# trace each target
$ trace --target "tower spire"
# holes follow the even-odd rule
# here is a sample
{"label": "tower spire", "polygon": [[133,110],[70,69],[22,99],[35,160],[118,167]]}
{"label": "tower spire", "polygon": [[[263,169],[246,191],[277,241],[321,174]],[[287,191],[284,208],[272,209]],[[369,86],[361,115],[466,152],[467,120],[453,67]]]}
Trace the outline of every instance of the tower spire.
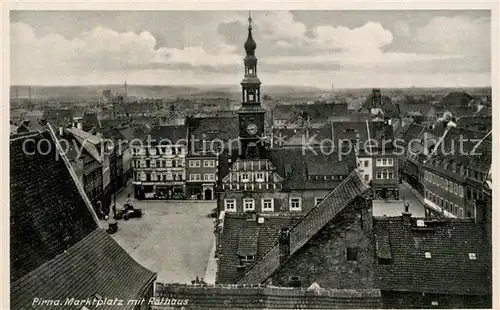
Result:
{"label": "tower spire", "polygon": [[249,10],[249,16],[248,20],[249,24],[248,29],[248,36],[246,41],[244,45],[246,52],[247,55],[251,55],[252,57],[255,53],[255,50],[257,46],[255,41],[253,40],[252,31],[252,26],[251,24],[252,20],[251,16],[251,12]]}

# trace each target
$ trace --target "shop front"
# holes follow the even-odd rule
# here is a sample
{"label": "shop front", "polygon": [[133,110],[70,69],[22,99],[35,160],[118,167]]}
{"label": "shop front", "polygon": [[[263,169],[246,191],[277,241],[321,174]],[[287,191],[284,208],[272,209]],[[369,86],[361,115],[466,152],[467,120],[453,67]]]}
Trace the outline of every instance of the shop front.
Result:
{"label": "shop front", "polygon": [[157,182],[134,182],[134,195],[136,199],[153,199],[168,200],[166,199],[175,200],[181,200],[186,198],[185,196],[186,189],[184,184],[168,184]]}

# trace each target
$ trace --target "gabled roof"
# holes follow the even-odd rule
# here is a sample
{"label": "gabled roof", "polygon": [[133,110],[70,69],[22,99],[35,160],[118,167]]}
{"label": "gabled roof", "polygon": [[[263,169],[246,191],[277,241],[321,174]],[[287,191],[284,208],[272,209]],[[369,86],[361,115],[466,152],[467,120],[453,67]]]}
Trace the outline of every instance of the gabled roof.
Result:
{"label": "gabled roof", "polygon": [[468,105],[474,98],[468,94],[464,92],[451,92],[447,95],[436,104],[436,106],[451,107],[455,107],[459,106],[463,107]]}
{"label": "gabled roof", "polygon": [[264,222],[259,224],[256,219],[252,220],[247,220],[247,215],[242,215],[226,213],[224,218],[223,231],[220,241],[220,246],[217,277],[217,283],[235,284],[243,275],[237,269],[240,263],[239,256],[247,255],[251,255],[255,256],[255,261],[259,261],[274,245],[278,240],[280,229],[283,227],[291,227],[300,221],[301,216],[295,215],[289,215],[271,216],[259,215],[259,217],[264,217]]}
{"label": "gabled roof", "polygon": [[97,162],[102,163],[103,159],[101,155],[101,142],[103,141],[102,137],[96,136],[74,127],[68,129],[68,132],[72,134],[77,140],[85,149]]}
{"label": "gabled roof", "polygon": [[[463,219],[446,219],[434,221],[426,221],[426,229],[416,229],[415,218],[412,219],[412,226],[405,226],[402,217],[389,217],[379,218],[375,217],[373,226],[377,247],[385,247],[387,251],[378,251],[377,256],[383,255],[386,259],[388,250],[390,254],[390,263],[386,265],[375,262],[375,287],[390,291],[404,291],[441,294],[477,295],[492,295],[491,275],[492,261],[491,245],[489,245],[484,232],[480,225],[475,224],[473,220]],[[475,259],[469,259],[469,253],[475,254]],[[430,253],[430,258],[425,257],[426,252]],[[389,242],[384,242],[384,238]]]}
{"label": "gabled roof", "polygon": [[236,116],[226,117],[217,117],[195,118],[188,118],[186,123],[189,128],[189,138],[195,137],[197,139],[204,139],[208,140],[219,139],[225,141],[233,139],[237,139],[239,135],[239,120],[237,114]]}
{"label": "gabled roof", "polygon": [[69,109],[46,109],[43,114],[42,119],[44,119],[53,126],[56,127],[66,127],[71,125],[73,121],[73,111]]}
{"label": "gabled roof", "polygon": [[[31,306],[35,297],[43,296],[48,299],[65,301],[66,298],[85,299],[89,298],[94,299],[97,293],[100,297],[114,300],[116,298],[124,300],[137,299],[143,297],[147,288],[156,278],[156,274],[137,263],[108,233],[101,229],[95,229],[83,239],[57,256],[26,275],[14,283],[11,288],[11,307],[15,309],[23,309]],[[134,305],[128,305],[125,301],[119,309],[134,309]],[[81,309],[81,306],[72,306],[65,305],[64,309]],[[108,305],[99,308],[109,309],[114,307]]]}
{"label": "gabled roof", "polygon": [[87,132],[94,128],[100,129],[101,128],[101,124],[99,120],[97,112],[92,113],[86,112],[85,112],[82,118],[82,129]]}
{"label": "gabled roof", "polygon": [[[11,244],[10,248],[11,254],[11,280],[15,281],[61,253],[68,247],[74,245],[97,227],[83,200],[80,195],[71,176],[62,159],[56,155],[55,145],[48,131],[41,133],[33,133],[11,139],[10,144],[10,188]],[[44,155],[37,151],[35,144],[30,144],[28,139],[33,139],[34,143],[42,140],[49,141],[50,145],[40,144],[48,147],[42,152],[51,151]],[[27,153],[23,152],[23,144],[26,140]]]}
{"label": "gabled roof", "polygon": [[154,126],[149,134],[152,140],[152,143],[158,143],[162,140],[164,145],[166,143],[171,144],[187,144],[187,126]]}
{"label": "gabled roof", "polygon": [[326,121],[330,117],[334,115],[342,115],[347,113],[348,109],[347,104],[339,104],[317,103],[311,104],[303,104],[279,105],[274,108],[273,113],[273,119],[283,119],[290,120],[292,123],[298,119],[309,119],[314,122],[317,121]]}
{"label": "gabled roof", "polygon": [[347,173],[343,174],[336,170],[335,175],[340,175],[347,176],[356,166],[356,160],[354,152],[351,154],[347,154],[340,157],[338,153],[334,152],[330,154],[326,153],[322,153],[318,148],[315,152],[307,149],[304,153],[300,148],[295,149],[287,148],[283,149],[276,149],[268,150],[267,155],[276,168],[276,173],[284,178],[283,188],[292,190],[295,189],[324,189],[331,190],[340,184],[341,180],[309,180],[308,175],[308,169],[312,169],[312,172],[316,172],[322,167],[329,165],[334,166],[341,164],[347,166]]}
{"label": "gabled roof", "polygon": [[[105,231],[100,229],[89,202],[68,163],[56,150],[54,139],[49,132],[22,135],[10,141],[10,165],[11,169],[10,192],[10,220],[11,305],[12,309],[28,309],[34,307],[33,302],[35,297],[51,300],[60,300],[64,302],[67,298],[83,299],[100,297],[111,299],[137,299],[143,297],[146,290],[156,278],[156,274],[139,265]],[[33,139],[35,143],[42,140],[49,141],[41,144],[47,147],[42,153],[36,151],[36,145],[24,144],[27,139]],[[77,306],[63,305],[65,309],[81,309],[81,305]],[[134,309],[124,303],[123,309]],[[26,153],[23,147],[28,149],[31,154]]]}
{"label": "gabled roof", "polygon": [[[294,254],[328,223],[358,196],[363,194],[369,189],[368,185],[364,183],[360,177],[359,172],[355,170],[339,185],[334,189],[315,207],[303,217],[301,221],[290,230],[290,257]],[[276,243],[268,253],[254,266],[250,269],[238,283],[241,284],[258,284],[264,282],[268,278],[277,270],[280,265],[279,258],[279,245]]]}

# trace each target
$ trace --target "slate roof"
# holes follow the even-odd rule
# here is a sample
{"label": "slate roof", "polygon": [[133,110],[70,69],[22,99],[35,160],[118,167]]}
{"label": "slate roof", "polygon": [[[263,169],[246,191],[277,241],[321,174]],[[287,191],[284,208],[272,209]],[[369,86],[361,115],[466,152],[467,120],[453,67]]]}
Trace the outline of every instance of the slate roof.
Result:
{"label": "slate roof", "polygon": [[[20,309],[31,306],[35,297],[39,297],[63,300],[67,298],[83,299],[92,298],[97,294],[104,298],[113,299],[117,298],[125,300],[142,298],[144,291],[156,278],[156,274],[141,266],[102,229],[95,229],[83,239],[58,256],[42,265],[14,283],[11,288],[11,308]],[[125,303],[119,309],[134,309],[134,307]],[[80,309],[81,306],[66,306],[65,309]],[[101,306],[102,309],[113,309],[117,306]]]}
{"label": "slate roof", "polygon": [[83,130],[88,132],[89,131],[93,128],[99,129],[101,128],[101,124],[99,120],[98,116],[96,112],[92,113],[85,112],[82,118],[82,128]]}
{"label": "slate roof", "polygon": [[274,245],[278,240],[281,227],[291,227],[300,221],[301,216],[293,215],[268,216],[262,215],[265,218],[263,224],[258,224],[256,220],[247,220],[247,215],[241,215],[226,213],[224,220],[223,232],[220,241],[220,246],[217,279],[217,283],[234,284],[243,276],[237,269],[240,261],[238,255],[255,255],[255,261],[259,261]]}
{"label": "slate roof", "polygon": [[411,123],[406,130],[407,131],[403,131],[402,138],[406,145],[407,144],[412,140],[415,139],[419,139],[419,138],[424,130],[425,130],[425,126],[413,123]]}
{"label": "slate roof", "polygon": [[[375,217],[373,227],[378,250],[376,254],[391,258],[390,264],[385,265],[374,262],[376,287],[388,291],[406,291],[428,293],[470,295],[492,295],[491,275],[492,261],[491,247],[488,243],[482,228],[471,220],[465,219],[443,219],[432,221],[426,221],[426,229],[416,229],[416,218],[412,219],[412,227],[404,225],[402,217],[389,217],[379,218]],[[469,253],[475,253],[477,259],[473,260],[469,259]],[[430,252],[431,258],[425,258],[425,252]]]}
{"label": "slate roof", "polygon": [[287,120],[287,125],[294,125],[292,124],[304,125],[304,122],[307,120],[313,123],[320,123],[328,121],[328,119],[334,116],[342,116],[348,114],[348,108],[347,104],[313,103],[315,104],[304,104],[282,105],[276,106],[272,112],[273,120]]}
{"label": "slate roof", "polygon": [[152,140],[152,143],[158,143],[163,140],[163,143],[174,144],[187,144],[187,126],[153,126],[149,134]]}
{"label": "slate roof", "polygon": [[[63,161],[56,158],[55,146],[48,132],[27,134],[10,140],[10,178],[11,262],[11,280],[16,280],[33,270],[62,252],[68,246],[75,244],[97,227],[80,196]],[[35,152],[32,156],[23,152],[23,143],[27,138],[34,139],[35,143],[44,139],[52,142],[48,155],[43,155],[36,151],[35,146],[27,142],[26,147],[30,153]],[[49,150],[43,148],[44,152]]]}
{"label": "slate roof", "polygon": [[449,107],[455,107],[459,106],[463,107],[468,105],[474,98],[468,94],[464,92],[451,92],[448,94],[436,104],[436,106]]}
{"label": "slate roof", "polygon": [[[290,256],[294,254],[328,223],[358,196],[364,194],[370,187],[361,180],[358,170],[354,170],[346,179],[334,189],[317,205],[307,213],[297,225],[293,226],[290,230]],[[263,282],[275,272],[279,266],[279,245],[275,244],[269,252],[238,281],[239,284],[258,284]]]}
{"label": "slate roof", "polygon": [[370,93],[365,100],[362,105],[360,109],[360,111],[364,110],[368,110],[369,111],[372,107],[375,108],[381,108],[383,112],[385,117],[398,117],[400,114],[400,108],[398,103],[393,103],[390,97],[385,96],[381,96],[381,106],[379,107],[373,107],[373,100],[374,94]]}
{"label": "slate roof", "polygon": [[[10,221],[11,307],[15,309],[32,309],[34,297],[63,300],[74,297],[80,299],[93,298],[96,293],[105,298],[137,298],[142,297],[147,286],[155,280],[156,275],[138,264],[104,231],[99,228],[68,170],[64,161],[56,155],[55,145],[49,132],[22,135],[10,140]],[[37,142],[43,139],[49,141],[50,149],[46,155],[36,152],[32,156],[23,151],[23,142],[29,138]],[[82,305],[73,307],[65,305],[64,309],[80,309]],[[29,143],[25,146],[32,150]],[[122,309],[133,309],[125,306]]]}
{"label": "slate roof", "polygon": [[313,309],[377,309],[382,308],[382,298],[380,290],[372,289],[355,290],[351,289],[325,289],[321,288],[315,289],[270,286],[216,285],[202,285],[198,284],[190,285],[156,283],[156,296],[171,299],[173,295],[178,300],[189,300],[189,305],[185,308],[194,309]]}
{"label": "slate roof", "polygon": [[[342,175],[347,176],[356,166],[355,154],[343,155],[340,161],[338,152],[330,154],[323,154],[320,150],[316,150],[316,154],[307,149],[303,154],[302,149],[291,149],[286,148],[282,149],[276,149],[268,150],[267,156],[276,168],[275,172],[279,175],[284,178],[283,189],[288,190],[313,189],[334,189],[342,180],[309,180],[308,169],[313,173],[327,166],[333,166],[329,169],[332,174],[338,165],[340,170],[335,171],[336,175]],[[348,173],[341,174],[346,168]]]}
{"label": "slate roof", "polygon": [[69,109],[46,109],[43,114],[42,119],[44,119],[54,127],[66,127],[70,126],[73,122],[73,111]]}
{"label": "slate roof", "polygon": [[189,134],[190,138],[194,137],[198,139],[203,139],[204,136],[208,140],[212,140],[216,138],[225,141],[232,139],[237,139],[239,134],[239,120],[237,114],[236,116],[226,117],[217,117],[195,118],[187,118],[187,124],[189,127]]}
{"label": "slate roof", "polygon": [[462,127],[484,131],[486,132],[492,129],[492,116],[490,115],[481,116],[473,115],[474,116],[471,115],[467,116],[463,116],[457,119],[456,121],[457,127]]}

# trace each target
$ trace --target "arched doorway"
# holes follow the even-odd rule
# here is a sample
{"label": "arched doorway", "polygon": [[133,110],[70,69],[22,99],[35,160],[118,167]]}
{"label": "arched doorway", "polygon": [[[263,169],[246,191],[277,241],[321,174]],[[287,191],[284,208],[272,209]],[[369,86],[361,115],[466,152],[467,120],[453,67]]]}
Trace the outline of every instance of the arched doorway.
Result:
{"label": "arched doorway", "polygon": [[204,199],[206,200],[210,200],[214,199],[212,197],[212,190],[210,188],[206,188],[208,189],[205,189],[204,194]]}

